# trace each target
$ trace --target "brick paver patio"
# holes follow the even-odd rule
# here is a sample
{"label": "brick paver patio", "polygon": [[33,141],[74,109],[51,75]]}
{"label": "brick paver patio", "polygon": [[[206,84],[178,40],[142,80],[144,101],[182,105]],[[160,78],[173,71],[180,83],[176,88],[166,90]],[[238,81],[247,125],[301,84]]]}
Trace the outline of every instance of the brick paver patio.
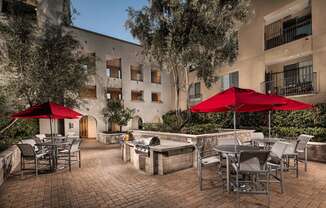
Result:
{"label": "brick paver patio", "polygon": [[[65,170],[52,174],[43,174],[37,177],[30,175],[23,179],[18,176],[11,177],[0,189],[0,207],[12,207],[16,208],[23,207],[134,207],[153,207],[157,208],[170,207],[234,207],[235,195],[226,193],[216,183],[217,179],[205,181],[204,191],[199,191],[195,169],[190,169],[163,176],[148,176],[134,169],[130,164],[126,164],[121,161],[120,149],[116,146],[101,145],[93,141],[85,141],[82,146],[82,168],[73,167],[72,173]],[[286,173],[285,180],[285,193],[280,195],[278,184],[272,184],[272,198],[271,207],[326,208],[326,164],[309,162],[307,174],[301,170],[299,179],[295,178],[295,173]],[[249,196],[241,198],[242,207],[264,207],[266,200],[265,196]],[[213,176],[212,171],[207,171],[206,176]]]}

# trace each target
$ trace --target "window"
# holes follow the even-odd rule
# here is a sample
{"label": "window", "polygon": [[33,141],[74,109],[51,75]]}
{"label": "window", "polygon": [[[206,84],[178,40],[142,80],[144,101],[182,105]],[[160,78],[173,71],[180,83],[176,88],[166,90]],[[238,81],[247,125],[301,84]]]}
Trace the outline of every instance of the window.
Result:
{"label": "window", "polygon": [[131,80],[138,81],[143,81],[142,65],[140,64],[138,65],[130,65]]}
{"label": "window", "polygon": [[122,100],[122,89],[120,88],[109,88],[107,91],[107,99],[118,100]]}
{"label": "window", "polygon": [[157,93],[153,92],[151,98],[152,98],[152,102],[163,102],[161,101],[161,97],[160,93]]}
{"label": "window", "polygon": [[237,71],[235,72],[234,72],[227,74],[223,76],[222,75],[221,81],[222,89],[225,90],[231,87],[239,87],[239,72]]}
{"label": "window", "polygon": [[201,97],[201,87],[200,82],[196,82],[196,83],[191,84],[189,88],[189,97],[190,99],[199,98]]}
{"label": "window", "polygon": [[121,59],[119,58],[115,58],[117,59],[111,59],[106,61],[106,73],[108,77],[112,78],[116,78],[120,79],[122,78],[121,67]]}
{"label": "window", "polygon": [[156,70],[152,70],[151,73],[151,82],[153,83],[160,84],[161,82],[161,71],[157,69]]}
{"label": "window", "polygon": [[131,91],[131,100],[134,101],[144,101],[143,96],[143,91]]}
{"label": "window", "polygon": [[82,68],[87,72],[85,73],[95,74],[96,68],[96,53],[94,52],[92,53],[90,53],[88,54],[89,60],[88,64],[83,65]]}
{"label": "window", "polygon": [[81,88],[80,94],[80,98],[83,99],[95,99],[97,98],[96,93],[96,86],[88,86],[84,87],[82,90]]}
{"label": "window", "polygon": [[297,63],[284,66],[284,83],[285,87],[290,87],[299,85],[303,83],[310,82],[312,82],[313,69],[312,65],[312,61],[305,61],[303,62]]}

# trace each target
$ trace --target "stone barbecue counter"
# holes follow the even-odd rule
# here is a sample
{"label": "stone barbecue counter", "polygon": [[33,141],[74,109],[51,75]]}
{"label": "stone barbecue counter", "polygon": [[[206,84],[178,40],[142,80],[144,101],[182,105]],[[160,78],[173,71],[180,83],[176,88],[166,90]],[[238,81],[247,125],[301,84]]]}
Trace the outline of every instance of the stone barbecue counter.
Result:
{"label": "stone barbecue counter", "polygon": [[126,142],[122,147],[123,159],[126,162],[131,162],[134,167],[147,173],[153,175],[157,174],[162,175],[184,169],[193,167],[194,155],[193,153],[195,148],[193,144],[189,143],[166,140],[160,140],[160,145],[152,146],[150,148],[149,155],[139,154],[135,151],[135,144],[131,141]]}

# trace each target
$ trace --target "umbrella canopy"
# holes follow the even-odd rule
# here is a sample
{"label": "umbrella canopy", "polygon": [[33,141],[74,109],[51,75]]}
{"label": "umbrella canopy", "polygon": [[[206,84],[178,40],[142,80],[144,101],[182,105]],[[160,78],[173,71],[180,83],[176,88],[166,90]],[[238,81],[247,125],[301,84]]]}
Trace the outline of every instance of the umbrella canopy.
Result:
{"label": "umbrella canopy", "polygon": [[273,107],[285,105],[287,102],[277,96],[270,96],[265,94],[259,93],[253,90],[247,89],[243,89],[235,87],[232,87],[211,97],[192,107],[191,110],[193,112],[225,112],[229,111],[240,112],[251,112],[268,110]]}
{"label": "umbrella canopy", "polygon": [[20,112],[15,113],[10,117],[17,118],[40,118],[61,119],[65,119],[65,118],[69,119],[73,119],[77,118],[83,115],[69,108],[62,105],[57,104],[53,102],[48,102],[41,104],[35,105]]}
{"label": "umbrella canopy", "polygon": [[274,95],[268,95],[271,97],[276,98],[282,100],[286,103],[285,105],[277,106],[273,106],[271,107],[273,108],[269,109],[268,123],[269,131],[269,139],[271,136],[271,110],[292,111],[303,110],[312,109],[313,107],[313,105],[306,103],[290,99],[285,97]]}
{"label": "umbrella canopy", "polygon": [[301,110],[312,109],[313,107],[313,105],[306,103],[298,101],[284,97],[275,95],[270,95],[273,97],[284,101],[287,104],[280,106],[273,106],[271,110],[291,111]]}

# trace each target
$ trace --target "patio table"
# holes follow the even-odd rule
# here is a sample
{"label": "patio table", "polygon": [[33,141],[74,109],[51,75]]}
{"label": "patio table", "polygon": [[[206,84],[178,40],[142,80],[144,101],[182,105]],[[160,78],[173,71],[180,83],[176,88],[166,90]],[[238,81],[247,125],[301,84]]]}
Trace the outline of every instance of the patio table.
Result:
{"label": "patio table", "polygon": [[46,147],[50,149],[51,153],[50,152],[51,166],[51,171],[56,171],[57,167],[57,156],[58,148],[63,146],[68,145],[71,143],[69,142],[42,142],[44,143],[40,143],[36,144],[37,146]]}
{"label": "patio table", "polygon": [[259,148],[258,147],[243,145],[219,145],[214,148],[213,149],[217,152],[224,154],[226,158],[226,174],[227,188],[227,192],[231,191],[230,190],[230,171],[229,167],[230,159],[230,155],[237,155],[242,151],[248,151],[255,150],[259,150]]}
{"label": "patio table", "polygon": [[265,148],[266,146],[269,150],[271,146],[275,143],[279,141],[283,141],[283,139],[279,138],[254,138],[251,140],[254,145],[261,143],[263,143]]}

